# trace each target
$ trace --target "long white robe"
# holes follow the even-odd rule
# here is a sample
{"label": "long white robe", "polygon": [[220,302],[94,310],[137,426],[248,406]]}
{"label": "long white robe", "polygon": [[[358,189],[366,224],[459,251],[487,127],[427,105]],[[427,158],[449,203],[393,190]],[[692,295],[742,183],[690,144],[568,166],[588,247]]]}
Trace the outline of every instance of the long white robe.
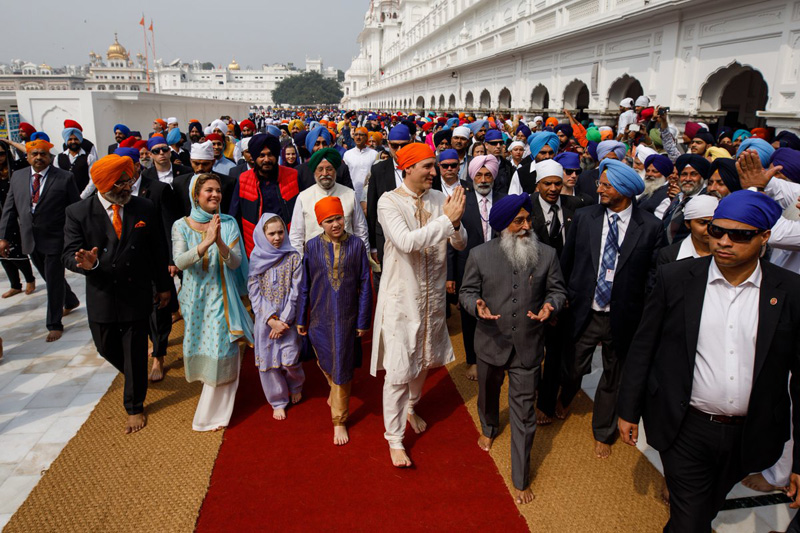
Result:
{"label": "long white robe", "polygon": [[422,211],[417,213],[418,198],[404,184],[396,190],[383,194],[378,202],[377,210],[378,220],[386,238],[380,285],[375,315],[371,364],[371,375],[376,376],[378,370],[386,369],[386,381],[393,384],[410,383],[422,370],[442,366],[455,359],[447,328],[445,315],[446,247],[448,240],[455,249],[462,250],[466,247],[467,235],[463,224],[457,232],[443,210],[446,197],[441,191],[430,190],[422,195]]}

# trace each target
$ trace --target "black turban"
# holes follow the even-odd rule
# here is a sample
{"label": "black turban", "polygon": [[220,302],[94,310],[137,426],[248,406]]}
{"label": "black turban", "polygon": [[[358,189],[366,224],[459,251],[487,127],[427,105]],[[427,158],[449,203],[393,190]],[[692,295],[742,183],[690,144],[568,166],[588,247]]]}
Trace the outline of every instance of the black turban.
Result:
{"label": "black turban", "polygon": [[434,134],[434,147],[438,147],[441,142],[446,139],[450,143],[452,136],[452,129],[446,130],[440,130]]}
{"label": "black turban", "polygon": [[735,164],[735,160],[731,158],[717,158],[710,164],[710,174],[712,175],[717,171],[726,186],[731,193],[732,192],[742,189],[738,173]]}
{"label": "black turban", "polygon": [[702,140],[707,144],[713,145],[715,143],[715,139],[707,129],[701,128],[692,138],[698,138]]}
{"label": "black turban", "polygon": [[711,165],[707,159],[701,155],[688,153],[680,156],[678,158],[675,162],[675,166],[680,174],[686,166],[690,166],[693,168],[706,180],[710,177],[711,173],[710,169]]}
{"label": "black turban", "polygon": [[264,148],[268,148],[272,155],[277,158],[281,153],[281,148],[279,139],[271,134],[257,133],[251,137],[248,146],[248,150],[254,160],[258,158]]}

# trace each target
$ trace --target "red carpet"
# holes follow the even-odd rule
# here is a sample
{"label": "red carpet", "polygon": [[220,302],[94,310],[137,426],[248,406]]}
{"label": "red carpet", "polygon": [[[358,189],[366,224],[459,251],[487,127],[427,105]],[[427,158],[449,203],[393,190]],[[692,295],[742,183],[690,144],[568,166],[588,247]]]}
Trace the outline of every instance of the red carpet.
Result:
{"label": "red carpet", "polygon": [[196,528],[200,532],[233,531],[412,531],[427,530],[450,531],[529,531],[490,456],[477,447],[478,432],[446,368],[430,373],[418,412],[429,424],[428,430],[419,437],[408,427],[405,444],[415,467],[403,470],[391,466],[383,425],[381,407],[383,377],[370,377],[367,356],[353,383],[349,422],[350,444],[334,447],[330,411],[326,403],[329,388],[315,362],[305,363],[306,379],[303,402],[289,409],[287,421],[275,421],[262,392],[251,350],[244,358],[234,414],[218,456]]}

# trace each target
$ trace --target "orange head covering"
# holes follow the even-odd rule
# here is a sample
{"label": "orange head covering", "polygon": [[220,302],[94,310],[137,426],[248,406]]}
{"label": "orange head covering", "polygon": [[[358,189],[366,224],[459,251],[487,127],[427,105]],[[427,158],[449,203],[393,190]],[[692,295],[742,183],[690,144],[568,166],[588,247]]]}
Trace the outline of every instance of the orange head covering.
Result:
{"label": "orange head covering", "polygon": [[369,131],[364,127],[359,127],[355,129],[355,133],[363,133],[368,135],[369,137]]}
{"label": "orange head covering", "polygon": [[545,125],[547,127],[554,127],[558,125],[558,120],[554,117],[550,117],[546,120]]}
{"label": "orange head covering", "polygon": [[601,130],[600,133],[601,137],[601,141],[611,140],[613,137],[613,131],[609,129],[610,130]]}
{"label": "orange head covering", "polygon": [[344,216],[343,206],[340,199],[335,196],[327,196],[318,201],[315,205],[314,208],[318,224],[320,224],[326,219],[336,215]]}
{"label": "orange head covering", "polygon": [[49,142],[42,139],[37,140],[28,142],[25,145],[27,151],[30,151],[38,149],[45,150],[49,152],[53,147],[54,145]]}
{"label": "orange head covering", "polygon": [[762,139],[767,140],[768,136],[769,136],[769,132],[766,128],[762,128],[758,127],[751,130],[751,133],[753,137]]}
{"label": "orange head covering", "polygon": [[134,173],[134,165],[133,160],[129,157],[112,154],[103,157],[95,162],[91,170],[91,177],[99,193],[105,193],[111,190],[114,184],[124,176],[133,177]]}
{"label": "orange head covering", "polygon": [[411,166],[421,161],[428,159],[435,158],[435,153],[426,143],[410,143],[396,152],[397,158],[398,168],[405,170]]}
{"label": "orange head covering", "polygon": [[153,121],[157,123],[163,128],[167,128],[167,124],[165,120],[158,118]]}
{"label": "orange head covering", "polygon": [[369,140],[376,140],[380,144],[383,140],[383,136],[381,132],[369,132],[368,135]]}

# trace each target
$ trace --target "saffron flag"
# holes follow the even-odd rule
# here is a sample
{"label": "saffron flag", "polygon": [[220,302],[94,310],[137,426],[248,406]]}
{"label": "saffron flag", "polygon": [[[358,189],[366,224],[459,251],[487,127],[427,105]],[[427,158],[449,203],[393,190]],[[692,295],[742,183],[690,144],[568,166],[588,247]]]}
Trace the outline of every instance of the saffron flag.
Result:
{"label": "saffron flag", "polygon": [[145,25],[145,19],[143,15],[142,19],[141,19],[139,24],[144,27]]}
{"label": "saffron flag", "polygon": [[153,30],[153,22],[151,18],[151,23],[148,29],[152,32]]}

